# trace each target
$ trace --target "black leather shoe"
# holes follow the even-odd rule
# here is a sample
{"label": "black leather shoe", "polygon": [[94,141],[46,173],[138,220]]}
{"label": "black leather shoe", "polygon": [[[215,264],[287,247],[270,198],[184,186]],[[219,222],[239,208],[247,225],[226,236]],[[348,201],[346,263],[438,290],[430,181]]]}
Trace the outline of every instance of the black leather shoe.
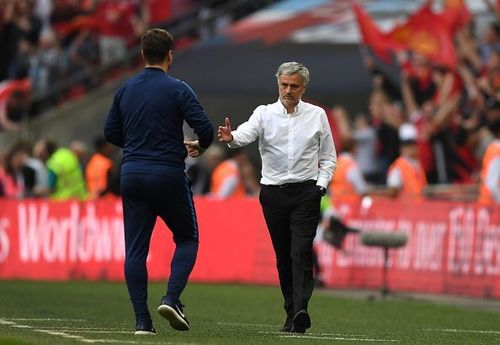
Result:
{"label": "black leather shoe", "polygon": [[295,315],[293,319],[291,332],[298,333],[305,333],[306,329],[310,328],[311,324],[311,320],[309,315],[306,310],[299,310]]}
{"label": "black leather shoe", "polygon": [[294,314],[292,313],[288,313],[284,324],[280,330],[282,332],[290,332],[292,331]]}

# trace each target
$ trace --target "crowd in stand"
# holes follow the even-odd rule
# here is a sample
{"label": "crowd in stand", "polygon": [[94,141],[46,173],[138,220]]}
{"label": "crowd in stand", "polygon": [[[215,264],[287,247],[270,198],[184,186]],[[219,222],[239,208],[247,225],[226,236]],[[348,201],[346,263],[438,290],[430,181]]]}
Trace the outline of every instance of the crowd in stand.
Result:
{"label": "crowd in stand", "polygon": [[[193,29],[176,38],[177,48],[188,45],[200,38],[203,39],[215,34],[232,20],[272,0],[253,1],[253,5],[239,6],[234,12],[209,20],[214,8],[221,5],[225,1],[216,1],[186,0],[181,2],[156,0],[0,0],[0,95],[0,130],[15,130],[20,128],[21,120],[66,100],[77,97],[107,80],[121,74],[124,68],[135,68],[142,65],[136,48],[142,33],[149,27],[153,25],[171,26],[184,20],[202,21],[202,24],[193,24]],[[65,83],[71,86],[66,88],[62,87]],[[129,57],[129,51],[135,52]]]}
{"label": "crowd in stand", "polygon": [[[96,67],[110,65],[124,59],[128,47],[136,44],[141,34],[149,23],[149,5],[152,1],[145,2],[130,0],[123,1],[81,0],[2,0],[0,4],[0,45],[2,46],[0,60],[0,106],[0,128],[11,130],[18,128],[20,119],[54,105],[69,97],[74,97],[82,94],[102,81],[103,76]],[[62,94],[51,93],[52,89],[63,80],[79,79],[71,88]],[[39,95],[37,102],[31,103],[30,95]],[[16,95],[21,95],[22,102],[15,102]],[[15,84],[20,80],[28,82],[21,85]]]}
{"label": "crowd in stand", "polygon": [[[425,53],[433,44],[422,45],[423,49],[410,49],[394,52],[395,61],[391,66],[377,57],[377,52],[370,55],[366,49],[361,49],[366,67],[371,72],[373,88],[368,100],[367,112],[351,116],[341,107],[333,108],[332,113],[334,126],[337,131],[338,147],[342,148],[344,142],[353,142],[357,148],[352,152],[350,144],[346,145],[346,151],[351,151],[366,181],[376,184],[391,184],[391,168],[408,144],[408,138],[401,138],[401,132],[412,133],[415,151],[412,164],[422,170],[427,184],[454,184],[455,193],[474,191],[473,186],[484,182],[481,177],[487,168],[483,162],[487,148],[495,143],[495,132],[500,120],[500,18],[494,2],[484,0],[492,10],[492,16],[488,24],[478,29],[473,17],[468,17],[466,7],[461,7],[463,22],[461,26],[453,29],[452,41],[457,61],[455,67],[440,63]],[[496,176],[497,190],[499,172],[495,170],[492,175]],[[423,7],[433,3],[429,0]],[[434,16],[440,20],[445,17]]]}
{"label": "crowd in stand", "polygon": [[74,141],[67,147],[58,146],[56,142],[45,139],[40,139],[32,145],[25,141],[17,141],[4,156],[0,157],[0,196],[16,199],[49,197],[54,200],[65,200],[70,199],[91,200],[115,195],[119,195],[119,170],[116,161],[116,149],[102,138],[95,138],[94,149],[90,154],[85,143],[78,141]]}
{"label": "crowd in stand", "polygon": [[[350,114],[340,105],[331,110],[332,123],[339,155],[336,183],[346,183],[330,189],[331,195],[340,191],[360,196],[378,192],[369,185],[386,185],[390,188],[380,194],[401,195],[407,175],[413,175],[412,185],[417,186],[417,194],[429,196],[424,190],[427,184],[454,184],[453,191],[464,192],[477,191],[479,185],[485,183],[488,164],[499,158],[484,163],[487,148],[496,143],[495,136],[500,120],[500,12],[493,2],[486,0],[495,15],[488,24],[476,30],[473,16],[454,32],[453,43],[458,62],[455,68],[438,63],[418,51],[399,51],[396,55],[396,73],[390,73],[386,65],[363,50],[365,66],[371,72],[373,85],[366,112]],[[0,90],[0,124],[5,128],[15,128],[15,122],[21,118],[29,100],[25,93],[29,86],[33,92],[47,90],[55,80],[80,70],[92,70],[92,65],[109,63],[126,53],[127,46],[134,44],[140,34],[149,23],[147,3],[138,1],[60,0],[49,1],[3,0],[0,4],[1,45],[7,49],[1,49],[0,79],[19,82],[6,99]],[[259,189],[255,168],[245,151],[233,152],[231,157],[224,157],[222,147],[215,146],[194,165],[188,159],[188,172],[193,181],[193,189],[196,194],[208,194],[222,198],[238,195],[256,195]],[[41,165],[50,170],[50,155],[57,151],[52,143],[45,141],[45,150],[38,149],[38,143],[32,148],[25,143],[16,144],[4,157],[4,172],[0,170],[3,196],[44,196],[53,193],[55,186],[52,173],[42,172]],[[86,199],[88,193],[94,198],[108,193],[111,187],[100,190],[87,190],[81,182],[81,197]],[[34,171],[45,181],[39,186],[32,181],[30,169]],[[89,88],[98,82],[99,76],[90,74],[85,82]],[[67,157],[79,150],[67,149]],[[495,167],[493,176],[500,175]],[[80,169],[84,178],[86,171]],[[52,178],[44,179],[45,174]]]}
{"label": "crowd in stand", "polygon": [[[36,198],[49,198],[55,200],[77,199],[82,200],[92,200],[120,195],[119,176],[119,161],[121,156],[117,148],[99,137],[95,139],[94,148],[91,152],[83,142],[75,140],[66,147],[60,146],[52,140],[41,139],[33,144],[25,141],[17,141],[4,155],[0,155],[0,196],[13,199]],[[256,196],[260,189],[255,167],[245,150],[225,150],[220,144],[213,144],[202,157],[197,160],[187,159],[187,172],[192,182],[193,193],[219,199],[234,197]]]}

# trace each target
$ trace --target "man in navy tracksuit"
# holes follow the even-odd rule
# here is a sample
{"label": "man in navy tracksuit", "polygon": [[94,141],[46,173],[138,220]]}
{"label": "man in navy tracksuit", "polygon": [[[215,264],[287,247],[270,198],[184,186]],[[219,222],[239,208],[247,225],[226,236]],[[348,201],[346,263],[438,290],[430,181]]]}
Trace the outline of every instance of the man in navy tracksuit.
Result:
{"label": "man in navy tracksuit", "polygon": [[[172,37],[167,31],[160,29],[151,29],[144,34],[141,40],[145,68],[142,72],[130,79],[116,92],[113,103],[106,120],[104,131],[106,139],[124,150],[121,172],[121,185],[124,215],[126,256],[125,261],[125,277],[136,318],[136,335],[155,334],[147,303],[147,273],[146,262],[151,237],[157,216],[161,217],[172,232],[176,247],[171,264],[171,272],[167,292],[158,308],[159,313],[168,320],[173,328],[179,330],[189,330],[189,324],[183,313],[182,305],[179,299],[195,263],[198,247],[198,228],[190,184],[184,170],[187,153],[194,157],[200,155],[213,141],[213,127],[191,88],[185,83],[169,76],[167,72],[172,62]],[[198,137],[195,141],[183,142],[183,121],[193,128]]]}

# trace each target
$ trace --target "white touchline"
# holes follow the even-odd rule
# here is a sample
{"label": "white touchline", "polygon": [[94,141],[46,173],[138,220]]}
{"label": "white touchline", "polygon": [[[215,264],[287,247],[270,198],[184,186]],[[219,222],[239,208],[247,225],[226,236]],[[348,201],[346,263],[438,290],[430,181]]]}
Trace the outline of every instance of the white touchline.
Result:
{"label": "white touchline", "polygon": [[445,332],[458,333],[471,333],[490,334],[500,334],[500,331],[492,330],[476,330],[456,329],[439,329],[429,328],[427,329],[423,329],[426,331]]}
{"label": "white touchline", "polygon": [[6,320],[19,321],[64,321],[62,322],[71,321],[77,321],[79,322],[86,321],[85,319],[81,319],[61,318],[5,318]]}
{"label": "white touchline", "polygon": [[[365,335],[359,334],[339,333],[318,333],[310,332],[305,336],[327,336],[346,337],[362,337]],[[282,332],[278,331],[271,332],[261,331],[260,331],[259,334],[268,334],[283,335],[287,335]]]}
{"label": "white touchline", "polygon": [[33,329],[34,333],[35,332],[43,333],[56,336],[60,336],[64,338],[68,338],[80,340],[85,338],[76,335],[72,335],[64,332],[58,331],[47,330],[41,329]]}
{"label": "white touchline", "polygon": [[124,329],[113,328],[99,327],[76,327],[66,326],[58,327],[54,326],[46,327],[38,327],[34,326],[31,328],[48,329],[65,330],[69,331],[73,331],[77,330],[82,331],[80,330],[91,331],[118,331],[118,332],[122,331],[126,331],[130,333],[130,330]]}
{"label": "white touchline", "polygon": [[353,341],[357,341],[378,342],[399,342],[399,340],[390,339],[386,339],[364,338],[357,338],[335,337],[323,337],[317,336],[297,335],[281,335],[280,338],[296,338],[307,339],[328,340],[334,340]]}
{"label": "white touchline", "polygon": [[278,325],[260,324],[248,323],[244,323],[226,322],[217,322],[218,325],[235,326],[240,326],[259,327],[279,327]]}
{"label": "white touchline", "polygon": [[[11,320],[34,320],[39,321],[48,319],[10,319],[8,320],[0,318],[0,325],[6,325],[15,328],[20,328],[29,329],[35,332],[51,335],[74,340],[85,343],[108,343],[131,344],[151,344],[174,345],[198,345],[195,343],[176,343],[168,342],[164,343],[156,342],[150,342],[126,340],[110,339],[89,339],[82,336],[67,333],[58,328],[53,329],[39,328],[33,326],[21,324]],[[113,330],[107,331],[99,331],[85,330],[81,332],[77,331],[73,333],[123,333],[132,334],[132,332],[125,332]],[[74,330],[65,326],[65,330],[72,332]],[[76,320],[81,321],[86,321],[79,319],[67,319],[72,321]],[[61,318],[56,320],[62,320]]]}

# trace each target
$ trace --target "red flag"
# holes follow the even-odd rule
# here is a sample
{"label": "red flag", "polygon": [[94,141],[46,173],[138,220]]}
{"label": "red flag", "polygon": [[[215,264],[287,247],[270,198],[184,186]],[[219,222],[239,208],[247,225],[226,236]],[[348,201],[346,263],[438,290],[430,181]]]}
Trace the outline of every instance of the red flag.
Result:
{"label": "red flag", "polygon": [[404,49],[416,52],[428,57],[434,62],[455,69],[457,63],[453,37],[450,28],[440,15],[433,13],[429,4],[426,4],[415,13],[409,17],[407,21],[386,33],[382,33],[377,27],[373,21],[359,5],[353,6],[361,33],[363,38],[363,42],[372,48],[377,56],[387,61],[388,57],[387,51],[395,51]]}
{"label": "red flag", "polygon": [[457,32],[470,22],[471,18],[471,15],[466,5],[463,0],[445,0],[444,3],[443,11],[441,15],[443,19],[449,26],[453,33]]}
{"label": "red flag", "polygon": [[393,29],[393,30],[386,35],[398,43],[403,44],[410,50],[421,54],[428,57],[435,63],[455,69],[457,62],[455,49],[453,41],[453,36],[447,23],[442,19],[441,15],[433,13],[430,6],[426,5],[414,14],[410,16],[407,22]]}
{"label": "red flag", "polygon": [[391,38],[387,37],[387,35],[381,32],[373,21],[359,4],[354,4],[353,9],[355,13],[363,43],[370,47],[378,57],[387,62],[390,62],[389,51],[395,51],[404,49],[403,45],[398,43]]}

